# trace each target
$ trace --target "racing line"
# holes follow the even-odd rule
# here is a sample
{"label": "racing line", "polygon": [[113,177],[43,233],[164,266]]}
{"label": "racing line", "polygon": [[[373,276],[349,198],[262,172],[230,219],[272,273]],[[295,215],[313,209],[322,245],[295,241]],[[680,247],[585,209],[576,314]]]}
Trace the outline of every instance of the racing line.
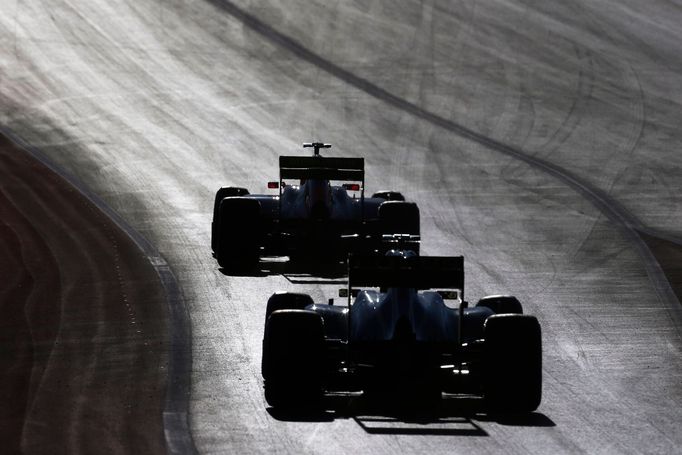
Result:
{"label": "racing line", "polygon": [[[634,215],[604,191],[593,186],[571,172],[553,163],[530,155],[522,150],[498,141],[438,115],[393,94],[373,83],[355,74],[310,50],[294,39],[280,32],[228,0],[210,0],[211,3],[220,8],[269,41],[284,48],[318,68],[375,98],[425,121],[494,151],[518,160],[555,178],[570,187],[588,201],[618,227],[623,234],[635,247],[641,256],[648,275],[660,300],[670,307],[681,304],[658,261],[640,233],[664,239],[682,248],[680,240],[662,235],[647,227]],[[680,318],[677,312],[667,312],[676,323],[678,336],[682,338]]]}

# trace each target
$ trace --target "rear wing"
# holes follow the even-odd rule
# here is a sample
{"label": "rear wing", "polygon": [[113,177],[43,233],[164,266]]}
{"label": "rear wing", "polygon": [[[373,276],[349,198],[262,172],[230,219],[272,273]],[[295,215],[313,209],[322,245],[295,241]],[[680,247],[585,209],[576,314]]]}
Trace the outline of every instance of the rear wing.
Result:
{"label": "rear wing", "polygon": [[364,158],[347,158],[312,156],[279,156],[280,176],[280,180],[287,179],[315,179],[349,181],[362,181],[364,186]]}
{"label": "rear wing", "polygon": [[460,290],[463,299],[464,290],[464,264],[462,256],[416,256],[412,257],[392,256],[366,256],[350,255],[349,260],[349,270],[348,274],[349,296],[353,292],[353,288],[362,287],[378,287],[382,288],[397,287],[403,287],[421,289],[431,289],[440,288]]}

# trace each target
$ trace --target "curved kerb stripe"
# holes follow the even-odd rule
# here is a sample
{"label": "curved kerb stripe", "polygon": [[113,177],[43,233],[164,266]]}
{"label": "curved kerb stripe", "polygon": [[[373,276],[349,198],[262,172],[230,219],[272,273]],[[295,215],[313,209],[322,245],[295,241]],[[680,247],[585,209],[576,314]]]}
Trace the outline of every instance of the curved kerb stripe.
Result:
{"label": "curved kerb stripe", "polygon": [[[643,261],[648,275],[660,300],[671,306],[680,303],[658,262],[648,246],[640,236],[640,231],[680,244],[679,240],[663,235],[658,235],[605,192],[587,183],[566,169],[539,158],[534,157],[521,150],[493,139],[431,112],[417,105],[395,95],[367,80],[345,69],[307,48],[297,41],[275,29],[227,0],[208,0],[213,4],[229,14],[268,40],[288,50],[297,56],[331,75],[364,92],[396,108],[492,150],[521,161],[559,180],[576,191],[586,199],[618,227],[637,249]],[[670,314],[675,320],[680,318],[675,314]]]}
{"label": "curved kerb stripe", "polygon": [[0,127],[0,132],[70,184],[96,206],[124,232],[146,256],[156,272],[164,289],[169,310],[170,321],[169,332],[169,353],[167,375],[167,386],[163,417],[163,425],[167,451],[171,454],[196,454],[197,452],[192,439],[188,419],[188,411],[190,391],[191,353],[191,327],[188,312],[176,280],[168,264],[156,249],[139,233],[129,225],[97,195],[91,191],[77,178],[59,167],[39,150],[31,146],[7,129]]}

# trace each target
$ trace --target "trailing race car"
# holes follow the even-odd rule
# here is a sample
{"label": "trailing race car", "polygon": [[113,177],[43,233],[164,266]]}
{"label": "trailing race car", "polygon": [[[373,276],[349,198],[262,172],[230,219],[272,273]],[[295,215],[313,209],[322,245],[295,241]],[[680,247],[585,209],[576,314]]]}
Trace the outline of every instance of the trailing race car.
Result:
{"label": "trailing race car", "polygon": [[266,400],[269,405],[285,409],[304,406],[319,406],[326,392],[357,392],[394,401],[417,398],[417,402],[442,399],[444,393],[481,396],[488,412],[530,413],[539,406],[541,399],[541,327],[535,317],[523,314],[520,302],[513,296],[491,296],[480,299],[475,307],[468,307],[464,295],[463,257],[419,257],[410,251],[392,250],[385,256],[350,256],[348,289],[341,289],[348,298],[348,305],[316,304],[307,294],[277,293],[268,300],[263,343],[262,371]]}
{"label": "trailing race car", "polygon": [[224,187],[218,190],[215,199],[212,226],[212,245],[213,253],[221,267],[231,270],[253,268],[262,256],[312,257],[318,259],[344,260],[350,252],[379,251],[384,243],[382,239],[384,235],[402,234],[417,239],[419,235],[419,212],[416,204],[407,202],[401,193],[394,191],[382,191],[373,194],[371,198],[365,198],[364,158],[351,158],[321,157],[319,148],[329,148],[330,144],[310,143],[303,146],[315,148],[313,156],[279,156],[279,182],[268,182],[268,188],[279,190],[277,195],[251,194],[246,188]]}

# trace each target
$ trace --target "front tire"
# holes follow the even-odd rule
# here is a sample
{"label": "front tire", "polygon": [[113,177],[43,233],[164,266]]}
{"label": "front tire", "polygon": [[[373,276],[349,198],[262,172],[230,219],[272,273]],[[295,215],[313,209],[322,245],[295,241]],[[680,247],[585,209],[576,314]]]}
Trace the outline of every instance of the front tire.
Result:
{"label": "front tire", "polygon": [[383,190],[374,193],[371,197],[374,198],[378,198],[383,199],[387,201],[405,201],[405,197],[398,191]]}
{"label": "front tire", "polygon": [[265,319],[266,323],[270,315],[275,311],[293,309],[304,310],[307,306],[315,304],[309,294],[284,292],[276,292],[268,300],[266,308],[266,315]]}
{"label": "front tire", "polygon": [[491,309],[496,314],[523,314],[522,304],[520,302],[515,296],[505,295],[492,295],[481,298],[476,305],[478,307],[486,307]]}
{"label": "front tire", "polygon": [[419,210],[416,204],[412,202],[392,201],[388,201],[383,203],[379,206],[378,213],[380,228],[380,233],[384,235],[403,234],[420,235],[420,219]]}
{"label": "front tire", "polygon": [[[378,209],[378,236],[379,244],[378,251],[383,252],[387,249],[397,248],[412,250],[414,253],[419,254],[420,217],[419,210],[416,204],[412,202],[394,201],[388,201],[381,204]],[[403,239],[396,242],[392,241],[395,235],[407,235],[411,236],[407,242]],[[384,236],[388,236],[389,241],[386,242],[387,238]]]}

